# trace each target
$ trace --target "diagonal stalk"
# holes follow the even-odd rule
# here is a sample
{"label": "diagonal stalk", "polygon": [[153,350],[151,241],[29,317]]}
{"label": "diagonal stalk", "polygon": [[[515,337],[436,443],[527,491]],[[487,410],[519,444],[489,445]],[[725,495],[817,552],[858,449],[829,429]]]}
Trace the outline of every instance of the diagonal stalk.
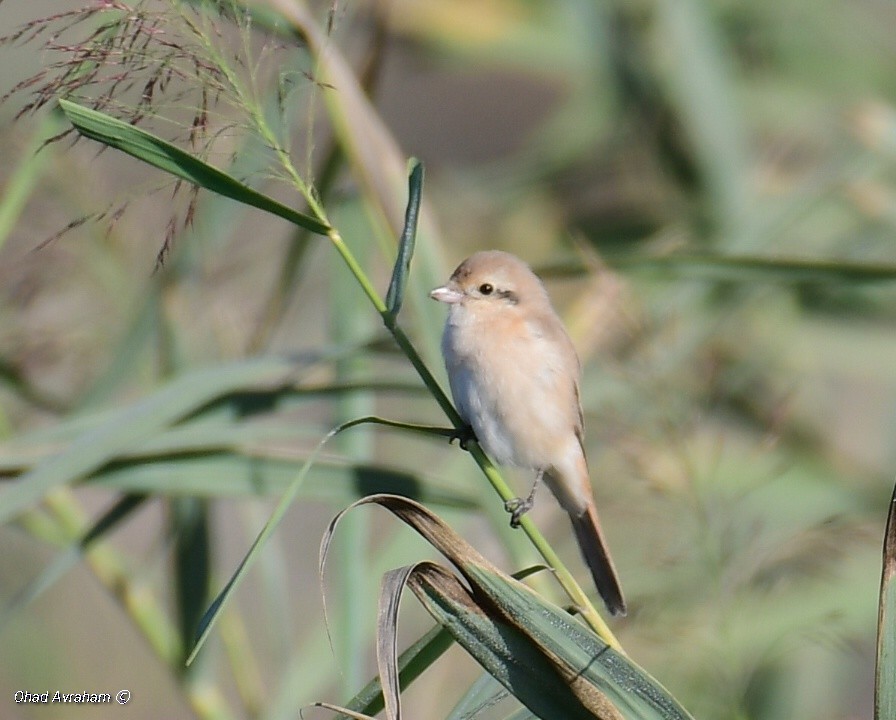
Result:
{"label": "diagonal stalk", "polygon": [[[417,372],[423,382],[456,429],[461,430],[466,426],[449,399],[393,315],[389,312],[385,303],[342,239],[338,231],[331,227],[328,233],[328,237],[381,317],[385,326]],[[574,578],[529,516],[523,515],[520,525],[532,544],[552,570],[561,586],[592,629],[612,647],[619,652],[623,652],[621,645]],[[477,443],[471,443],[469,447],[471,455],[502,500],[506,502],[516,497],[512,490]]]}

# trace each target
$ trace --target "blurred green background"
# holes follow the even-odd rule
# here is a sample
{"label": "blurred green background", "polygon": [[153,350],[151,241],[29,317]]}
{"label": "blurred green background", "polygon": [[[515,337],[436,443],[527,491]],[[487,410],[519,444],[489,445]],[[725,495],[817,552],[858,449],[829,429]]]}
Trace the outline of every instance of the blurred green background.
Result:
{"label": "blurred green background", "polygon": [[[880,549],[896,457],[896,6],[888,2],[816,0],[619,0],[394,0],[317,5],[314,17],[334,25],[327,44],[362,74],[375,112],[347,123],[327,100],[341,89],[316,85],[314,60],[291,42],[254,28],[246,46],[265,60],[251,73],[247,56],[226,52],[291,139],[294,161],[319,185],[328,215],[384,293],[396,240],[346,133],[388,165],[359,132],[379,118],[403,152],[426,163],[429,225],[420,242],[402,323],[442,379],[438,341],[443,312],[425,293],[471,251],[495,247],[519,254],[541,273],[582,354],[587,441],[596,497],[631,608],[613,627],[625,648],[698,718],[780,720],[870,718]],[[241,560],[281,492],[325,432],[345,419],[373,413],[400,420],[447,424],[325,238],[299,236],[281,221],[202,193],[190,225],[190,196],[141,164],[85,141],[40,144],[67,126],[48,109],[13,121],[29,97],[27,87],[0,103],[0,483],[8,488],[62,451],[81,458],[119,429],[111,453],[0,527],[0,717],[46,719],[73,715],[71,708],[16,705],[14,691],[132,692],[129,707],[95,706],[89,716],[287,718],[314,700],[345,701],[374,673],[372,640],[379,578],[384,570],[428,556],[424,545],[377,510],[359,510],[339,534],[326,577],[329,637],[317,570],[317,545],[329,519],[360,493],[386,488],[416,493],[507,571],[534,562],[472,462],[454,446],[406,434],[358,428],[332,442],[195,666],[184,672],[181,660],[197,619]],[[302,206],[233,108],[223,102],[209,114],[208,160],[297,208]],[[409,690],[410,712],[418,717],[443,717],[479,672],[455,649]],[[0,46],[0,94],[66,55],[42,45],[45,35]],[[587,578],[562,514],[545,494],[534,515],[579,577]],[[5,1],[0,7],[3,31],[86,3]],[[177,100],[174,79],[158,125],[186,148],[194,95]],[[76,539],[125,496],[122,521],[82,555]],[[410,600],[402,630],[408,643],[430,625]],[[104,210],[107,217],[81,224],[43,246],[68,224]],[[178,20],[171,2],[138,4]],[[161,268],[156,259],[173,227],[177,230]],[[244,374],[214,385],[222,366]],[[403,208],[405,187],[384,190]],[[83,38],[96,17],[70,31]],[[143,82],[120,101],[135,104]],[[222,47],[240,47],[225,31]]]}

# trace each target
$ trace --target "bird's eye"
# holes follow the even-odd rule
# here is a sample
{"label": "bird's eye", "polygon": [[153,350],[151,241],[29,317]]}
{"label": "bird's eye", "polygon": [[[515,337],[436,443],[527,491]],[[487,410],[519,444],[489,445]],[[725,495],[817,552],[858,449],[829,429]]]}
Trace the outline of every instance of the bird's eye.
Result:
{"label": "bird's eye", "polygon": [[479,288],[479,292],[484,295],[490,295],[494,289],[492,285],[488,283],[483,283]]}

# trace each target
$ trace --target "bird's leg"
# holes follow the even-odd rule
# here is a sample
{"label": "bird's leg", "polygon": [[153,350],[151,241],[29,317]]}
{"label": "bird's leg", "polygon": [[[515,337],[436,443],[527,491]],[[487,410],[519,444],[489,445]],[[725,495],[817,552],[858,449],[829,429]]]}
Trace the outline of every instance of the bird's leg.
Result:
{"label": "bird's leg", "polygon": [[464,427],[455,429],[454,433],[449,436],[449,444],[450,444],[457,440],[460,448],[466,451],[469,442],[477,440],[475,433],[473,430],[472,426],[467,424]]}
{"label": "bird's leg", "polygon": [[510,500],[505,503],[505,510],[511,514],[510,525],[513,529],[519,527],[522,516],[528,512],[534,505],[534,500],[537,487],[543,476],[544,470],[538,470],[530,492],[525,499],[517,498]]}

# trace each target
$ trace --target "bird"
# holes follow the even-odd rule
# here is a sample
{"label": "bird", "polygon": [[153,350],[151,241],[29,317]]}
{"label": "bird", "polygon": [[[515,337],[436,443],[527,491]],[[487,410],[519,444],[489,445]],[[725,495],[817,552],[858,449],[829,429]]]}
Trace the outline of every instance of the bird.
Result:
{"label": "bird", "polygon": [[505,251],[492,250],[475,253],[463,261],[445,284],[432,290],[429,297],[449,305],[441,346],[455,407],[482,449],[499,465],[520,467],[536,472],[530,495],[506,503],[513,527],[517,527],[523,514],[532,507],[539,482],[542,478],[570,519],[580,549],[598,591],[611,615],[625,615],[626,605],[619,580],[598,520],[584,447],[584,426],[579,389],[581,370],[579,358],[542,282],[524,261]]}

